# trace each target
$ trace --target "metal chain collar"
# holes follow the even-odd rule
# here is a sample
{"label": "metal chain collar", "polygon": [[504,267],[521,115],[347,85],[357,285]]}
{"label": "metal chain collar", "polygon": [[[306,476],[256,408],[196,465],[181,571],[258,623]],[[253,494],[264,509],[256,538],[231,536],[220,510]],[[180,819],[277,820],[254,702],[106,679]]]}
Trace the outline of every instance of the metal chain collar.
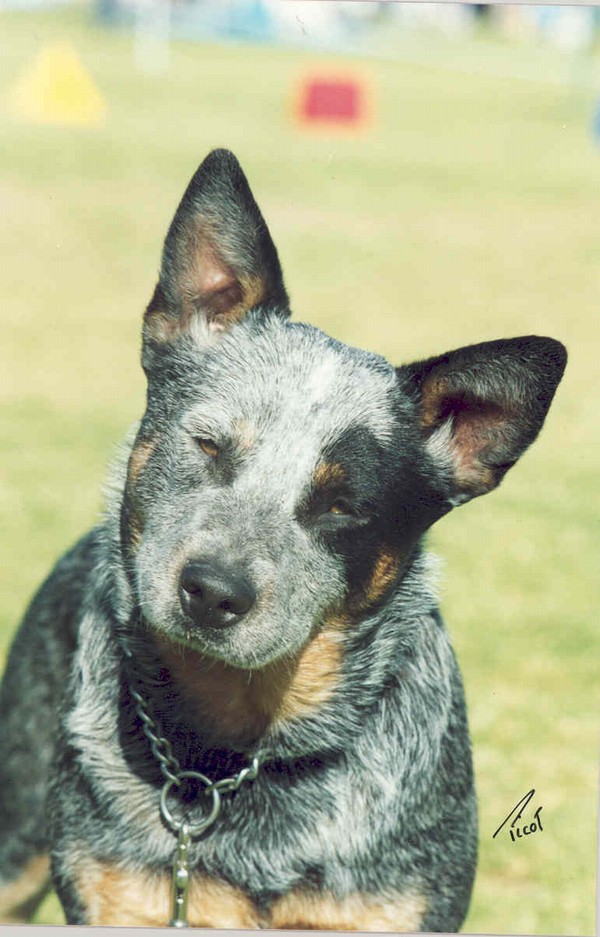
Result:
{"label": "metal chain collar", "polygon": [[[213,781],[200,772],[182,769],[178,760],[173,753],[170,742],[160,732],[159,725],[150,713],[145,698],[129,681],[129,690],[142,725],[142,730],[159,765],[164,781],[160,797],[160,813],[167,826],[178,838],[173,864],[172,901],[172,917],[168,925],[176,927],[187,927],[187,902],[189,886],[188,851],[192,839],[201,835],[216,821],[221,809],[221,795],[237,791],[244,782],[252,782],[256,777],[264,760],[252,755],[250,764],[239,771],[235,776]],[[174,787],[180,787],[184,780],[193,780],[202,785],[206,796],[212,796],[211,810],[202,820],[192,824],[186,818],[176,819],[168,805],[168,797]],[[130,662],[134,658],[127,644],[122,640],[123,651]]]}

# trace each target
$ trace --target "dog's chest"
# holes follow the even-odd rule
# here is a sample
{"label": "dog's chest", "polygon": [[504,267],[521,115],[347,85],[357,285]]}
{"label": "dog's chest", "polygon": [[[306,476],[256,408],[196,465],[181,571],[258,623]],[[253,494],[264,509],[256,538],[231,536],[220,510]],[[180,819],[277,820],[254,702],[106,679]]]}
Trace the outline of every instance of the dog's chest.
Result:
{"label": "dog's chest", "polygon": [[[426,909],[425,895],[413,886],[397,894],[384,896],[354,890],[342,895],[335,895],[331,890],[316,890],[299,885],[271,900],[258,898],[225,880],[194,872],[190,882],[186,918],[189,926],[245,929],[278,928],[358,930],[367,931],[419,931]],[[167,873],[133,872],[114,865],[87,860],[78,888],[87,905],[87,923],[94,925],[167,926],[173,909],[171,879]]]}
{"label": "dog's chest", "polygon": [[[223,928],[305,928],[376,931],[418,930],[425,910],[424,896],[412,885],[390,897],[365,892],[356,873],[363,861],[367,798],[351,794],[350,778],[344,793],[339,777],[321,785],[321,798],[316,789],[277,797],[266,781],[244,791],[228,803],[210,832],[193,844],[190,856],[190,880],[186,917],[191,926]],[[171,865],[175,855],[177,837],[167,833],[161,823],[156,792],[147,793],[142,814],[112,834],[121,841],[117,859],[113,840],[113,859],[107,861],[87,856],[78,864],[78,890],[85,901],[88,923],[102,925],[166,926],[174,910]],[[165,857],[146,868],[140,866],[140,854]]]}
{"label": "dog's chest", "polygon": [[[382,809],[376,813],[394,825],[398,822],[397,788],[391,783],[375,786],[364,776],[360,784],[349,771],[339,769],[282,783],[282,777],[266,772],[232,796],[225,793],[221,812],[211,829],[192,843],[189,858],[190,884],[188,899],[188,921],[195,926],[230,927],[291,927],[348,928],[351,915],[363,915],[361,930],[396,929],[384,915],[386,905],[360,892],[361,866],[367,861],[365,831],[369,829],[369,839],[385,839],[387,829],[378,830],[372,804],[377,801]],[[79,889],[84,891],[92,923],[110,924],[127,921],[141,926],[166,925],[172,910],[172,866],[178,841],[161,820],[158,788],[111,768],[103,761],[102,788],[112,788],[111,823],[95,829],[93,854],[82,861]],[[204,814],[203,807],[193,803],[189,819],[197,823]],[[175,814],[182,808],[175,798],[170,803]],[[409,917],[407,929],[416,929],[416,919]],[[347,894],[343,901],[331,898],[338,893]],[[110,862],[92,857],[111,855]],[[421,906],[411,898],[413,910]],[[118,830],[114,820],[119,813]]]}

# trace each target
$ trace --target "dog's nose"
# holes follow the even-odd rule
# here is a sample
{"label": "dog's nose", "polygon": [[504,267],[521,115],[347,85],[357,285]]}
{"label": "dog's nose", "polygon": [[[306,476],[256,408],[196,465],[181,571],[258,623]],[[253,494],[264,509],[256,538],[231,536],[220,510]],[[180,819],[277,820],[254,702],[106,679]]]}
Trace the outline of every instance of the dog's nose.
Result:
{"label": "dog's nose", "polygon": [[244,576],[208,562],[190,561],[185,566],[180,577],[180,600],[184,613],[198,625],[206,625],[214,627],[227,627],[236,623],[247,613],[255,602],[256,596],[252,586]]}

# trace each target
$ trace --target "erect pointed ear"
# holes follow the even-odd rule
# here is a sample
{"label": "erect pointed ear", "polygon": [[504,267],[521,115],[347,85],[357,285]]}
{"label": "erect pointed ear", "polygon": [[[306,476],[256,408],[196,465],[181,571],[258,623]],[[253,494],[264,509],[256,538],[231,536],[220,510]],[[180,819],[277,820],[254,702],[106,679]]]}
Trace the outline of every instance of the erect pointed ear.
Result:
{"label": "erect pointed ear", "polygon": [[235,156],[227,150],[215,150],[208,155],[191,180],[168,231],[163,252],[159,282],[144,318],[144,343],[157,346],[174,340],[187,331],[194,320],[206,328],[207,334],[225,330],[255,306],[269,306],[284,316],[289,315],[288,302],[276,249],[242,170]]}
{"label": "erect pointed ear", "polygon": [[539,433],[566,364],[566,350],[562,344],[552,339],[531,336],[481,343],[397,369],[398,378],[403,388],[417,400],[420,422],[427,449],[448,481],[448,503],[455,505],[493,489]]}

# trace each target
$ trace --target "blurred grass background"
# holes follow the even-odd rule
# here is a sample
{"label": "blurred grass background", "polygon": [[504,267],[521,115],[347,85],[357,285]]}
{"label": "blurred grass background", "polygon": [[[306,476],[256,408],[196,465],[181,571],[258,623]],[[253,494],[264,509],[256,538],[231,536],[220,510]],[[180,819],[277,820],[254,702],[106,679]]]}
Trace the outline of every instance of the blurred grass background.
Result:
{"label": "blurred grass background", "polygon": [[[571,359],[542,436],[496,494],[456,510],[431,533],[431,546],[446,559],[442,604],[463,669],[470,711],[480,803],[481,857],[471,909],[464,930],[472,933],[593,934],[597,819],[598,648],[595,521],[598,457],[597,417],[600,151],[589,134],[593,95],[575,82],[543,80],[567,68],[559,51],[536,51],[534,69],[528,49],[483,36],[420,44],[415,62],[338,59],[344,71],[355,63],[373,86],[375,119],[368,133],[351,139],[301,134],[290,118],[291,93],[299,76],[336,58],[312,52],[177,42],[167,72],[147,75],[136,70],[130,35],[93,28],[84,8],[40,13],[3,13],[0,46],[0,275],[2,306],[0,515],[3,527],[0,628],[1,662],[28,598],[57,556],[98,517],[105,468],[127,426],[141,414],[145,387],[138,361],[140,315],[154,285],[162,240],[177,202],[198,162],[215,145],[234,149],[247,173],[280,250],[296,315],[349,342],[375,350],[397,363],[477,341],[527,333],[555,335],[567,344]],[[9,116],[9,88],[42,48],[56,39],[71,42],[110,108],[104,126],[93,129],[32,125]],[[491,839],[493,832],[519,798],[534,786],[545,832],[515,844]],[[43,906],[38,923],[60,923],[62,916],[53,897]],[[505,64],[503,78],[479,68],[489,59]]]}

